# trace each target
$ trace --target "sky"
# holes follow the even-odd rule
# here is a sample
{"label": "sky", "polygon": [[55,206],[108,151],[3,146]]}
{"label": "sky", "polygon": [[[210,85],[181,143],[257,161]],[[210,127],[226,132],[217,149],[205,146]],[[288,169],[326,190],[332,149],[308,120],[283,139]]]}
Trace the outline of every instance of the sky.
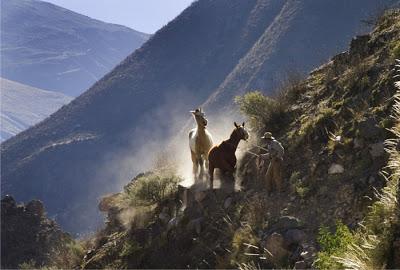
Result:
{"label": "sky", "polygon": [[142,32],[152,34],[177,16],[195,0],[44,0],[46,1],[96,19],[111,23],[121,24]]}

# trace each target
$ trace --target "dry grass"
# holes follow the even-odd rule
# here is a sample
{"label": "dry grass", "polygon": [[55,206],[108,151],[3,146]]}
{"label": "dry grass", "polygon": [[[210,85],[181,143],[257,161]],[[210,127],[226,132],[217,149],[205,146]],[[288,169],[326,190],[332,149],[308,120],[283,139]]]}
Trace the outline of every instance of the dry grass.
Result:
{"label": "dry grass", "polygon": [[400,155],[398,148],[400,141],[400,84],[398,81],[396,84],[399,90],[395,96],[395,102],[392,116],[396,122],[395,126],[391,130],[397,138],[386,141],[386,149],[390,156],[388,161],[386,177],[387,184],[380,192],[376,191],[377,201],[371,206],[368,214],[360,228],[355,234],[356,241],[352,244],[348,246],[346,251],[343,256],[334,258],[347,269],[382,269],[386,267],[387,260],[393,235],[394,225],[399,222],[397,213],[398,209],[398,197],[400,178]]}

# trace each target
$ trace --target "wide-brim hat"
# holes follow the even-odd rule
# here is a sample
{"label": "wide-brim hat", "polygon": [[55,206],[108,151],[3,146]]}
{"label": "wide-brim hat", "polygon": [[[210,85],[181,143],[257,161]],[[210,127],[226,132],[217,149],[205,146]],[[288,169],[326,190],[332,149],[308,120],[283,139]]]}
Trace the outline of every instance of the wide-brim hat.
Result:
{"label": "wide-brim hat", "polygon": [[271,132],[265,132],[263,136],[260,138],[265,139],[269,139],[273,140],[276,138],[273,137]]}

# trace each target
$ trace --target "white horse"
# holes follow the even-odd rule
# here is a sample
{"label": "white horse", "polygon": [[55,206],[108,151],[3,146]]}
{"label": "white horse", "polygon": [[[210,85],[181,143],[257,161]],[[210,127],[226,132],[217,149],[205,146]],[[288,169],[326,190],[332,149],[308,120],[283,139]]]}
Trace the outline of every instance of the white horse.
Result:
{"label": "white horse", "polygon": [[[197,124],[197,128],[192,129],[189,133],[189,144],[191,152],[191,156],[193,164],[193,174],[195,182],[198,178],[203,178],[204,174],[205,167],[208,167],[208,154],[213,145],[212,135],[206,130],[207,122],[205,115],[200,108],[190,112],[194,115],[194,117]],[[200,166],[200,172],[198,175],[199,169]]]}

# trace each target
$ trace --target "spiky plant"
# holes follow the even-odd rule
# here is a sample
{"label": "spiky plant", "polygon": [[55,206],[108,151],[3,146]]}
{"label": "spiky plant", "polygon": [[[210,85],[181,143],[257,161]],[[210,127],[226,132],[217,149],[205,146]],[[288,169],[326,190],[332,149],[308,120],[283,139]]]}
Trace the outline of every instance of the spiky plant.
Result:
{"label": "spiky plant", "polygon": [[[400,154],[399,150],[400,140],[400,80],[395,83],[398,90],[394,98],[395,99],[392,116],[395,121],[395,125],[391,130],[395,136],[395,139],[389,139],[385,142],[386,150],[389,154],[388,164],[386,168],[386,173],[383,173],[386,179],[386,185],[380,192],[376,191],[377,201],[371,206],[368,214],[360,228],[355,234],[355,241],[347,247],[347,250],[342,257],[334,257],[345,269],[383,269],[386,265],[394,230],[394,226],[399,222],[398,218],[399,204],[398,198],[400,177]],[[396,68],[400,71],[400,61],[396,60],[397,63]],[[396,78],[400,77],[398,74]]]}

